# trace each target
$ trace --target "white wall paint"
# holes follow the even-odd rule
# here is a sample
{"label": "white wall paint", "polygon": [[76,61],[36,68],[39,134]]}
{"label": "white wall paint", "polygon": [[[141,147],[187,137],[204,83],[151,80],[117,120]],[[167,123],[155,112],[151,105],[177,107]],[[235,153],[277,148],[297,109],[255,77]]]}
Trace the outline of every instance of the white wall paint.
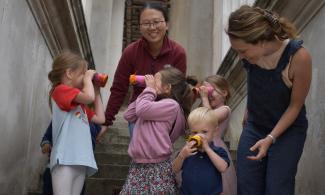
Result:
{"label": "white wall paint", "polygon": [[304,150],[298,169],[296,189],[296,194],[303,195],[321,195],[325,193],[325,187],[324,183],[325,179],[325,130],[324,132],[325,126],[324,122],[325,120],[325,101],[324,97],[325,87],[325,81],[324,77],[325,73],[324,60],[324,56],[325,48],[324,39],[321,35],[325,35],[325,8],[323,7],[319,12],[305,28],[301,34],[301,37],[304,41],[304,46],[308,49],[311,54],[313,63],[313,75],[311,87],[306,101],[307,115],[309,122],[309,126]]}
{"label": "white wall paint", "polygon": [[49,122],[50,114],[47,101],[49,85],[47,74],[50,68],[52,59],[26,1],[16,0],[2,0],[0,3],[0,54],[1,63],[0,80],[0,89],[1,93],[0,98],[1,105],[0,110],[0,130],[1,134],[0,139],[0,194],[24,194],[27,186],[37,186],[36,179],[45,160],[40,151],[39,144],[43,133]]}

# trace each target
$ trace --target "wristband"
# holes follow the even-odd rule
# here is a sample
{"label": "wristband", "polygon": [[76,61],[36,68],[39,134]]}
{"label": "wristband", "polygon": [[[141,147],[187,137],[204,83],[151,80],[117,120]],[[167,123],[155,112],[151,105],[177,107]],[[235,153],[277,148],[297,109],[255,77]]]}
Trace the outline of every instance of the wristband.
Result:
{"label": "wristband", "polygon": [[268,133],[267,137],[270,137],[272,140],[273,145],[276,141],[276,139],[273,135],[269,134]]}

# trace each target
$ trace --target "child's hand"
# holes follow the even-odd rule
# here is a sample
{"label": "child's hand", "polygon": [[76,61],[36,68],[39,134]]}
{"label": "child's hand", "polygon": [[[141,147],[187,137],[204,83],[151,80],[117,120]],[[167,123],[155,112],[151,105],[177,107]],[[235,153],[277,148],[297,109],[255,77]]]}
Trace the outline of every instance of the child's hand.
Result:
{"label": "child's hand", "polygon": [[47,143],[45,144],[43,144],[41,148],[43,154],[49,154],[51,150],[52,147],[51,144]]}
{"label": "child's hand", "polygon": [[204,98],[208,98],[208,92],[209,94],[207,87],[206,87],[203,85],[199,87],[199,92],[201,97]]}
{"label": "child's hand", "polygon": [[201,138],[202,143],[202,147],[203,151],[205,151],[210,147],[209,144],[208,140],[205,134],[198,134]]}
{"label": "child's hand", "polygon": [[184,159],[185,159],[190,156],[195,155],[197,152],[197,148],[193,147],[195,145],[195,141],[189,141],[191,142],[187,142],[180,152],[179,154],[181,158],[182,157]]}
{"label": "child's hand", "polygon": [[154,76],[152,75],[145,75],[145,82],[147,87],[151,87],[151,88],[155,89],[155,83]]}
{"label": "child's hand", "polygon": [[93,77],[96,72],[95,70],[90,69],[86,71],[84,76],[84,80],[90,80],[91,81]]}
{"label": "child's hand", "polygon": [[100,86],[94,85],[94,87],[95,95],[99,95],[100,93]]}

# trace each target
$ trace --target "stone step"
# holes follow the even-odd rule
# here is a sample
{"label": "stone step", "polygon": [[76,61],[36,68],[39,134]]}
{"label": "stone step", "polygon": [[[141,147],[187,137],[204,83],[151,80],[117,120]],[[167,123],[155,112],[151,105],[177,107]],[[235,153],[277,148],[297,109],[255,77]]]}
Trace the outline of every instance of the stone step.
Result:
{"label": "stone step", "polygon": [[36,192],[28,192],[28,195],[40,195],[44,194],[40,191]]}
{"label": "stone step", "polygon": [[128,155],[129,154],[111,154],[104,152],[95,152],[95,156],[97,164],[112,164],[123,165],[127,165],[129,164],[131,159],[130,158]]}
{"label": "stone step", "polygon": [[119,179],[101,178],[88,178],[86,181],[86,195],[118,195],[125,181],[123,180],[125,179]]}
{"label": "stone step", "polygon": [[97,144],[96,148],[95,153],[101,153],[118,154],[129,154],[127,153],[128,147],[128,145],[124,144],[110,144],[101,143]]}
{"label": "stone step", "polygon": [[92,177],[97,178],[104,178],[121,179],[126,179],[126,177],[128,173],[129,166],[127,165],[120,165],[104,164],[100,164],[98,165],[99,171]]}
{"label": "stone step", "polygon": [[121,136],[117,134],[107,134],[101,142],[101,144],[123,144],[128,145],[130,142],[130,137],[128,136]]}

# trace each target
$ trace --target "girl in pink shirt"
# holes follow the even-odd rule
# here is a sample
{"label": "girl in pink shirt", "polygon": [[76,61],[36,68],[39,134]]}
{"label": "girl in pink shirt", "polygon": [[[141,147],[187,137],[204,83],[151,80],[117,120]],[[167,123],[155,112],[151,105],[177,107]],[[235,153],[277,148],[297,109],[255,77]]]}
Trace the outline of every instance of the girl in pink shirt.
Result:
{"label": "girl in pink shirt", "polygon": [[145,75],[146,87],[136,100],[129,105],[127,110],[124,114],[124,117],[128,122],[135,123],[133,136],[129,145],[128,152],[132,159],[127,179],[120,194],[176,194],[177,190],[175,179],[172,170],[172,166],[170,158],[172,153],[172,145],[180,135],[185,134],[186,120],[191,108],[193,95],[189,85],[183,73],[177,69],[172,67],[166,67],[154,75]]}
{"label": "girl in pink shirt", "polygon": [[[221,76],[217,75],[213,75],[207,77],[200,88],[200,94],[203,106],[209,108],[214,109],[214,111],[218,117],[219,124],[217,129],[216,134],[214,141],[215,146],[222,147],[227,151],[229,158],[231,157],[228,149],[226,145],[222,139],[227,131],[230,117],[231,113],[231,109],[225,104],[230,97],[230,93],[229,86],[226,79]],[[223,191],[220,195],[237,195],[237,189],[236,174],[234,166],[230,158],[230,165],[226,172],[222,173],[222,177]],[[208,95],[207,87],[213,87],[213,91],[211,95]]]}

